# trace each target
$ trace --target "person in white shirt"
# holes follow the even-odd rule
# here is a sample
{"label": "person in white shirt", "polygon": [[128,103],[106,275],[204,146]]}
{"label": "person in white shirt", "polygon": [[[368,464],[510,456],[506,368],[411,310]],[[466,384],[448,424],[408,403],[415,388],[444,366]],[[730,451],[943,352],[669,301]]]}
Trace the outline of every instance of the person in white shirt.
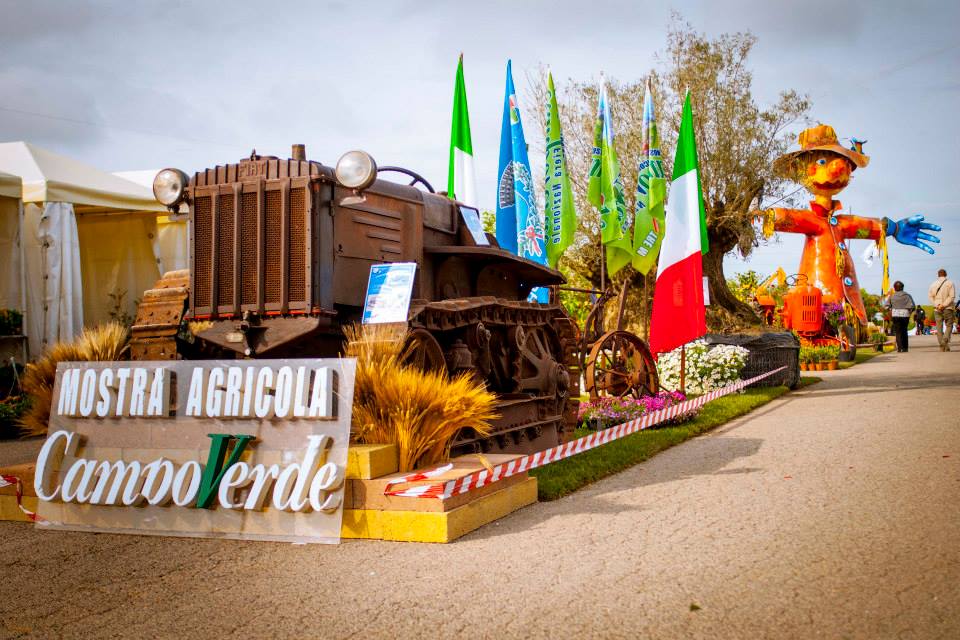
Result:
{"label": "person in white shirt", "polygon": [[894,291],[887,300],[886,305],[891,311],[893,331],[896,338],[897,352],[908,352],[908,336],[907,329],[911,315],[916,307],[914,300],[904,289],[904,284],[900,281],[896,281],[893,286]]}
{"label": "person in white shirt", "polygon": [[938,278],[929,287],[929,297],[934,307],[934,318],[939,345],[941,351],[950,351],[949,345],[954,325],[956,321],[956,312],[954,307],[956,295],[955,285],[947,277],[946,269],[939,269]]}

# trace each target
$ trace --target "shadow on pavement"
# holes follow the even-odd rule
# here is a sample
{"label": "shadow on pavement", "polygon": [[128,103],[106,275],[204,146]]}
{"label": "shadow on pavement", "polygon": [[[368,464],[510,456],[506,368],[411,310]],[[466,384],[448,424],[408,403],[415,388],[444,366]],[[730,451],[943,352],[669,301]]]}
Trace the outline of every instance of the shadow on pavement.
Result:
{"label": "shadow on pavement", "polygon": [[[759,450],[764,440],[755,438],[717,437],[699,437],[687,441],[658,454],[649,460],[600,480],[556,501],[540,503],[539,508],[527,508],[506,518],[523,518],[522,528],[529,528],[556,517],[575,514],[614,515],[626,512],[641,512],[648,509],[645,505],[618,500],[618,494],[641,487],[681,481],[693,477],[707,475],[721,476],[751,474],[764,469],[753,467],[726,468],[739,459],[754,456]],[[486,525],[468,535],[469,539],[478,540],[515,533],[515,528]]]}

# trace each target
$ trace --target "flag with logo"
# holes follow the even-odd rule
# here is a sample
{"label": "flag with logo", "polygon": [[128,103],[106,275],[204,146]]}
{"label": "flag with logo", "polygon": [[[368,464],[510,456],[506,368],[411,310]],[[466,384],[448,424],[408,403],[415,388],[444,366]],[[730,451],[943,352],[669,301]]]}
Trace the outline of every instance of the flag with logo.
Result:
{"label": "flag with logo", "polygon": [[466,92],[463,71],[463,57],[461,53],[456,73],[448,174],[448,196],[473,207],[477,207],[475,171]]}
{"label": "flag with logo", "polygon": [[541,264],[546,264],[546,254],[544,232],[544,219],[538,211],[533,188],[532,178],[517,98],[512,77],[511,62],[507,61],[506,86],[501,135],[496,218],[496,237],[501,248]]}
{"label": "flag with logo", "polygon": [[546,241],[547,261],[550,267],[556,268],[560,258],[566,249],[573,241],[576,225],[576,212],[570,180],[567,169],[564,139],[562,133],[552,73],[548,73],[548,102],[545,120],[546,124],[545,201],[544,212],[546,231]]}
{"label": "flag with logo", "polygon": [[665,232],[661,246],[651,319],[650,348],[653,353],[667,352],[704,335],[706,331],[703,294],[702,255],[708,251],[705,213],[699,175],[692,109],[689,92],[685,100],[673,171],[671,189],[666,207]]}
{"label": "flag with logo", "polygon": [[647,274],[656,263],[664,232],[666,184],[663,169],[658,130],[655,116],[651,84],[647,79],[643,111],[642,134],[642,147],[638,167],[633,244],[634,254],[632,260],[633,267],[642,274]]}
{"label": "flag with logo", "polygon": [[606,249],[606,261],[608,274],[613,275],[631,262],[633,252],[632,241],[629,234],[630,222],[627,213],[619,164],[614,147],[613,127],[610,114],[605,82],[601,76],[598,106],[598,113],[594,131],[594,145],[588,184],[588,201],[600,212],[601,240]]}

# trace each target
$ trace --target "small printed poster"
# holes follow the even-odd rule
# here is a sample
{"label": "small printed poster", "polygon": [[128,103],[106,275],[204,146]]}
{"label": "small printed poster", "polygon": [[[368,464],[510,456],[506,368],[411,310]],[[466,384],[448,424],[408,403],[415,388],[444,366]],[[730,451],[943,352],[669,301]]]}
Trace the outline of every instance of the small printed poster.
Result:
{"label": "small printed poster", "polygon": [[479,246],[489,246],[489,242],[482,225],[478,211],[474,208],[466,207],[461,205],[459,208],[464,221],[472,236],[475,242]]}
{"label": "small printed poster", "polygon": [[362,324],[395,323],[405,323],[407,319],[417,265],[416,263],[391,263],[372,266],[370,270],[362,320]]}
{"label": "small printed poster", "polygon": [[705,306],[710,306],[709,280],[708,276],[703,276],[703,300]]}

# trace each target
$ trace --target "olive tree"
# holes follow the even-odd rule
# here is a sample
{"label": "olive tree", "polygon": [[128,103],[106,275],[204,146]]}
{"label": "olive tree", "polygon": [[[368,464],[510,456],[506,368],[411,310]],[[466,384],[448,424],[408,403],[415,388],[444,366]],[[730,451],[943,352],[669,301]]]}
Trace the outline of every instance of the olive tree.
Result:
{"label": "olive tree", "polygon": [[[675,15],[668,28],[666,47],[657,57],[657,67],[648,73],[654,93],[665,171],[670,175],[684,97],[689,90],[693,109],[710,249],[703,262],[704,274],[710,278],[711,303],[738,324],[760,322],[752,308],[735,297],[727,285],[723,270],[723,257],[734,251],[747,258],[759,241],[751,212],[784,198],[794,187],[772,173],[773,160],[787,150],[794,139],[794,126],[805,122],[810,105],[808,98],[793,90],[783,90],[773,104],[762,108],[754,100],[748,58],[757,38],[750,33],[723,34],[713,39],[703,35]],[[592,146],[598,87],[597,79],[565,82],[558,96],[568,159],[580,221],[578,240],[564,258],[561,267],[598,286],[600,281],[599,216],[586,200],[587,176]],[[647,75],[625,82],[610,78],[606,79],[616,144],[629,210],[633,211],[638,159],[642,143],[642,105]],[[615,277],[615,285],[628,279],[635,324],[644,324],[649,294],[655,273],[645,278],[628,266]],[[530,103],[535,104],[542,129],[546,102],[546,74],[542,71],[530,80]]]}

